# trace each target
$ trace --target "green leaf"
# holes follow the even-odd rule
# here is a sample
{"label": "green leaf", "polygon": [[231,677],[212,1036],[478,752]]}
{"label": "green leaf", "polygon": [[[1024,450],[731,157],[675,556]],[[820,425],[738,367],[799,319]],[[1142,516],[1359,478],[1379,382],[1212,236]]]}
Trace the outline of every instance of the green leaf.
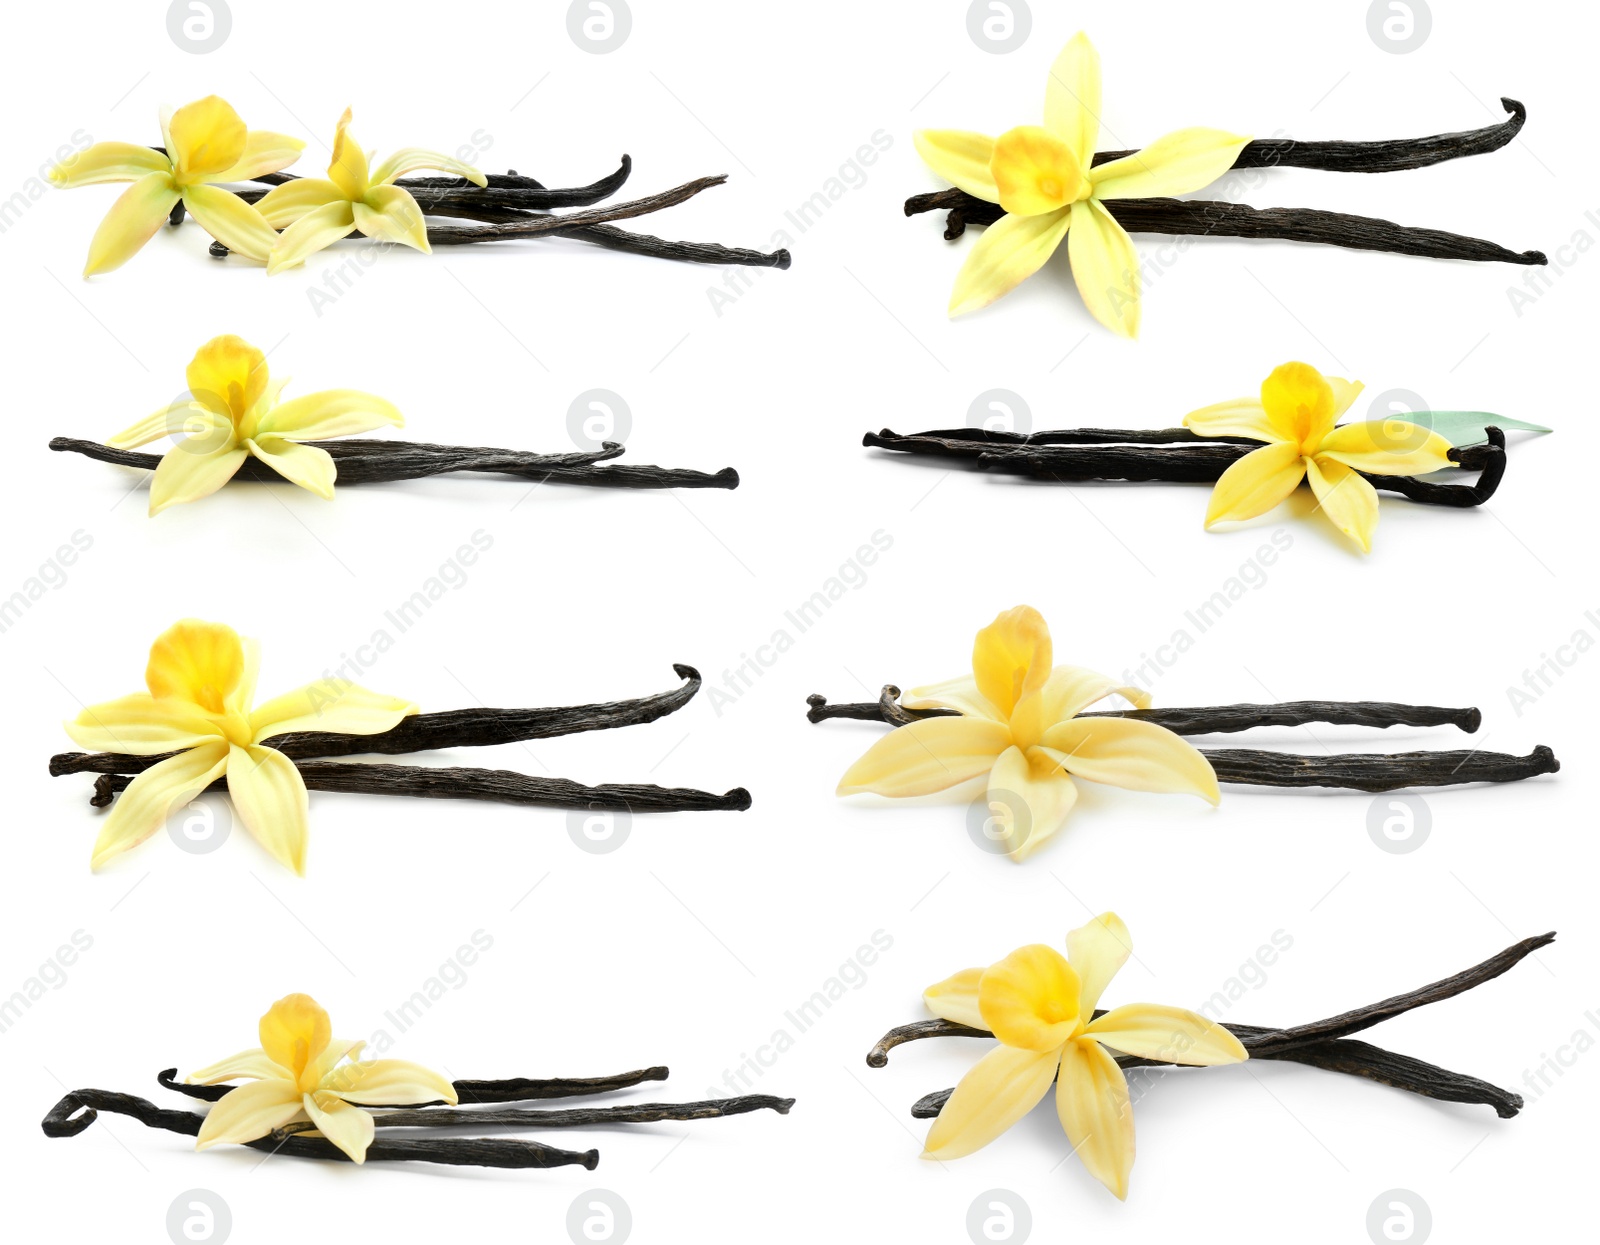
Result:
{"label": "green leaf", "polygon": [[1398,414],[1392,417],[1427,427],[1441,435],[1454,446],[1459,447],[1486,441],[1486,427],[1493,426],[1506,430],[1522,430],[1537,433],[1548,433],[1553,430],[1543,426],[1485,412],[1461,411],[1425,411],[1404,415]]}

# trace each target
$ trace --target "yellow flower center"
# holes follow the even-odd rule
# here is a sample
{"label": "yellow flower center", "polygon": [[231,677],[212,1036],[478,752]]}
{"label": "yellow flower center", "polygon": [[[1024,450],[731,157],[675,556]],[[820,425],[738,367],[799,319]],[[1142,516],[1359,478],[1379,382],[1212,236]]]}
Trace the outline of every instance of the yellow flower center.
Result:
{"label": "yellow flower center", "polygon": [[1001,206],[1010,214],[1028,216],[1054,211],[1087,196],[1093,190],[1071,151],[1061,139],[1040,126],[1021,126],[1010,130],[995,141],[990,163],[990,170],[998,189]]}

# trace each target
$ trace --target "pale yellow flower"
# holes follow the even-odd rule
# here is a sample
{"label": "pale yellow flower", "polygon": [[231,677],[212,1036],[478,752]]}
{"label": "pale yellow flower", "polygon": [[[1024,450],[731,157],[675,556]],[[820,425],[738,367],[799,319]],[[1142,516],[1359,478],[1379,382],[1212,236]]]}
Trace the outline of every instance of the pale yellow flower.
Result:
{"label": "pale yellow flower", "polygon": [[932,169],[964,191],[1002,207],[1007,213],[983,232],[959,272],[948,309],[952,317],[990,304],[1040,269],[1066,238],[1071,271],[1086,306],[1099,321],[1126,337],[1137,337],[1140,319],[1139,260],[1131,239],[1106,208],[1106,201],[1180,195],[1205,187],[1229,169],[1250,138],[1212,129],[1192,128],[1171,132],[1133,154],[1095,167],[1091,165],[1100,129],[1101,74],[1098,53],[1082,31],[1070,40],[1052,65],[1046,87],[1044,126],[1019,126],[996,138],[967,131],[920,131],[913,136],[917,150]]}
{"label": "pale yellow flower", "polygon": [[211,1106],[198,1134],[196,1150],[257,1140],[288,1124],[309,1119],[319,1133],[359,1164],[363,1163],[376,1130],[370,1107],[459,1102],[451,1081],[420,1065],[397,1059],[355,1060],[366,1043],[332,1038],[329,1014],[306,994],[291,994],[275,1002],[259,1023],[260,1048],[245,1051],[188,1075],[185,1083],[208,1085],[243,1079],[251,1082],[233,1089]]}
{"label": "pale yellow flower", "polygon": [[149,512],[152,516],[172,505],[198,500],[222,488],[250,455],[256,457],[285,479],[326,499],[332,496],[338,468],[326,449],[301,443],[353,435],[386,425],[403,426],[403,417],[391,403],[368,393],[343,389],[321,391],[283,402],[277,400],[288,378],[272,382],[264,353],[235,335],[222,335],[201,346],[186,369],[190,397],[160,409],[107,441],[112,447],[133,448],[171,435],[181,427],[185,437],[162,457],[151,482]]}
{"label": "pale yellow flower", "polygon": [[1324,515],[1368,553],[1378,520],[1378,493],[1362,475],[1420,475],[1451,467],[1449,440],[1430,429],[1397,419],[1334,425],[1362,391],[1361,383],[1323,375],[1306,363],[1290,362],[1277,367],[1262,384],[1259,399],[1243,398],[1203,408],[1184,417],[1184,425],[1202,436],[1243,437],[1268,443],[1232,464],[1215,483],[1204,526],[1254,518],[1276,507],[1307,477]]}
{"label": "pale yellow flower", "polygon": [[1243,1062],[1249,1055],[1231,1032],[1196,1012],[1155,1004],[1126,1004],[1093,1018],[1100,996],[1131,953],[1131,940],[1121,919],[1108,911],[1067,935],[1067,956],[1044,944],[1022,947],[987,969],[970,968],[928,988],[923,997],[930,1011],[942,1019],[991,1031],[1000,1042],[961,1079],[929,1130],[923,1157],[941,1160],[963,1157],[987,1145],[1030,1112],[1055,1083],[1057,1113],[1070,1144],[1091,1174],[1123,1200],[1135,1155],[1135,1133],[1127,1081],[1112,1052],[1193,1067]]}
{"label": "pale yellow flower", "polygon": [[402,148],[372,169],[369,157],[348,133],[352,112],[347,108],[338,125],[327,179],[300,178],[275,187],[259,201],[258,208],[273,227],[283,229],[268,262],[268,274],[303,263],[307,257],[355,231],[372,238],[405,244],[426,253],[430,252],[425,215],[410,192],[392,183],[408,172],[427,169],[453,173],[481,187],[488,183],[483,174],[471,166],[443,154],[418,148]]}
{"label": "pale yellow flower", "polygon": [[151,647],[146,673],[146,691],[86,708],[65,729],[83,749],[139,756],[174,754],[138,774],[116,801],[95,843],[92,869],[139,844],[163,827],[170,813],[190,802],[213,782],[225,777],[233,808],[250,833],[278,860],[303,875],[307,840],[308,791],[292,760],[264,742],[285,733],[315,730],[365,736],[385,732],[419,709],[409,701],[374,693],[341,679],[329,678],[282,695],[253,708],[260,648],[224,625],[189,619],[173,624]]}
{"label": "pale yellow flower", "polygon": [[989,807],[1006,832],[996,837],[1014,844],[1009,853],[1020,861],[1059,831],[1076,800],[1075,778],[1141,791],[1192,793],[1216,804],[1220,800],[1215,773],[1203,755],[1171,731],[1147,722],[1117,717],[1078,718],[1080,711],[1116,692],[1140,708],[1149,707],[1149,694],[1076,666],[1052,666],[1052,641],[1043,617],[1030,606],[1005,611],[975,637],[972,675],[910,690],[901,700],[905,708],[951,708],[961,715],[926,718],[895,729],[872,746],[840,779],[838,795],[869,792],[888,797],[914,797],[942,791],[987,775]]}
{"label": "pale yellow flower", "polygon": [[47,177],[60,188],[115,182],[133,182],[107,213],[93,238],[83,276],[116,270],[146,244],[180,200],[202,227],[231,250],[264,262],[278,237],[258,210],[215,184],[247,181],[292,165],[305,145],[301,140],[270,132],[248,130],[233,108],[217,96],[209,96],[161,117],[165,152],[129,143],[100,142],[50,168]]}

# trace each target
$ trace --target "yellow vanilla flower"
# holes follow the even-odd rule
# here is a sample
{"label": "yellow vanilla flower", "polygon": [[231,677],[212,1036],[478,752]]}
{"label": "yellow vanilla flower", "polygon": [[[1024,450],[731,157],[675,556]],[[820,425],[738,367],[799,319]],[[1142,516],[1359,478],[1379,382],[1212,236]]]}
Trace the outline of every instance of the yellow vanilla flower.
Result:
{"label": "yellow vanilla flower", "polygon": [[231,250],[264,262],[278,237],[256,209],[215,183],[247,181],[292,165],[305,145],[301,140],[266,131],[249,131],[232,107],[217,96],[209,96],[161,117],[165,152],[132,143],[99,142],[49,169],[48,179],[60,188],[115,182],[132,182],[103,220],[92,240],[83,276],[116,270],[150,240],[179,200],[202,227]]}
{"label": "yellow vanilla flower", "polygon": [[1065,238],[1072,273],[1086,307],[1099,321],[1126,337],[1137,337],[1140,318],[1139,258],[1131,240],[1106,207],[1107,201],[1177,195],[1201,189],[1227,171],[1250,139],[1215,129],[1191,128],[1171,132],[1133,154],[1095,167],[1091,166],[1100,127],[1101,74],[1098,53],[1082,31],[1069,41],[1052,66],[1046,85],[1044,126],[1019,126],[996,138],[965,131],[920,131],[913,136],[917,150],[934,171],[968,193],[1001,206],[1006,214],[984,231],[959,272],[948,309],[952,316],[981,308],[1001,297],[1043,266]]}
{"label": "yellow vanilla flower", "polygon": [[251,834],[280,862],[304,874],[309,796],[294,762],[264,742],[285,733],[316,730],[363,736],[387,731],[419,709],[414,703],[372,692],[341,679],[329,678],[274,698],[252,709],[260,649],[225,625],[187,619],[170,626],[152,645],[146,672],[147,690],[86,708],[65,729],[77,745],[89,750],[153,757],[173,753],[139,773],[115,803],[96,841],[91,862],[93,869],[142,842],[161,828],[172,811],[188,803],[215,781],[225,777],[235,811]]}
{"label": "yellow vanilla flower", "polygon": [[1123,1200],[1136,1150],[1129,1086],[1112,1052],[1193,1067],[1243,1062],[1249,1055],[1229,1030],[1187,1009],[1150,1004],[1126,1004],[1094,1017],[1100,996],[1131,953],[1131,941],[1122,919],[1108,911],[1067,935],[1067,957],[1048,945],[1023,946],[987,969],[970,968],[928,988],[924,996],[928,1009],[945,1020],[989,1030],[1001,1042],[963,1076],[930,1128],[923,1157],[941,1160],[962,1157],[982,1148],[1024,1117],[1055,1084],[1056,1111],[1070,1143],[1091,1174]]}
{"label": "yellow vanilla flower", "polygon": [[1277,506],[1307,477],[1324,515],[1368,553],[1378,520],[1378,496],[1364,475],[1419,475],[1451,467],[1450,442],[1434,431],[1398,419],[1334,425],[1363,389],[1360,383],[1323,375],[1306,363],[1290,362],[1277,367],[1261,385],[1259,400],[1243,398],[1203,408],[1184,417],[1184,425],[1200,435],[1240,437],[1267,442],[1230,466],[1215,483],[1204,525],[1255,518]]}
{"label": "yellow vanilla flower", "polygon": [[943,791],[986,775],[989,805],[1016,860],[1032,853],[1059,830],[1076,801],[1075,778],[1136,790],[1192,793],[1216,804],[1220,799],[1214,770],[1202,754],[1171,731],[1144,721],[1112,717],[1078,718],[1080,711],[1116,692],[1142,709],[1150,704],[1149,694],[1076,666],[1052,666],[1052,641],[1043,617],[1030,606],[1019,606],[1001,614],[974,639],[972,675],[914,689],[901,698],[906,708],[953,708],[960,716],[929,717],[897,728],[872,746],[840,779],[838,795],[868,792],[889,797],[913,797]]}
{"label": "yellow vanilla flower", "polygon": [[488,184],[483,174],[471,166],[440,153],[417,148],[401,148],[373,169],[369,157],[348,133],[352,112],[347,108],[338,125],[327,179],[299,178],[273,188],[257,205],[272,227],[283,229],[268,261],[268,274],[303,263],[307,257],[355,231],[373,238],[408,245],[429,254],[425,215],[410,192],[392,183],[410,171],[429,169],[453,173],[481,187]]}
{"label": "yellow vanilla flower", "polygon": [[133,448],[171,435],[181,427],[185,437],[162,457],[151,482],[149,512],[153,516],[169,506],[198,500],[222,488],[250,455],[256,457],[286,479],[326,499],[331,498],[338,468],[327,450],[301,442],[348,436],[386,425],[403,426],[403,417],[391,403],[368,393],[344,389],[321,391],[283,402],[277,400],[288,378],[272,382],[264,353],[235,335],[222,335],[201,346],[186,369],[190,397],[160,409],[107,441],[112,447]]}
{"label": "yellow vanilla flower", "polygon": [[375,1133],[374,1116],[366,1107],[459,1102],[451,1081],[420,1065],[397,1059],[356,1060],[365,1043],[332,1038],[329,1014],[306,994],[291,994],[275,1002],[259,1023],[260,1048],[245,1051],[188,1075],[185,1083],[207,1085],[243,1079],[251,1083],[231,1089],[210,1108],[197,1137],[196,1150],[257,1140],[290,1123],[309,1120],[318,1132],[357,1163],[363,1163]]}

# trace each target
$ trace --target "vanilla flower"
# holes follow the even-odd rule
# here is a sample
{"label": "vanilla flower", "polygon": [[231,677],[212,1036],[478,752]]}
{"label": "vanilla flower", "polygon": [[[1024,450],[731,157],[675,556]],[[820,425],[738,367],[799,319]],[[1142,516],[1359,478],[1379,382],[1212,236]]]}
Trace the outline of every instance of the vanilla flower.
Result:
{"label": "vanilla flower", "polygon": [[873,745],[840,779],[838,795],[868,792],[890,797],[912,797],[943,791],[986,775],[990,809],[1005,826],[1012,857],[1019,860],[1036,850],[1062,826],[1076,799],[1075,778],[1137,790],[1196,794],[1216,805],[1220,799],[1214,770],[1202,754],[1171,731],[1148,722],[1118,717],[1076,717],[1082,710],[1116,692],[1141,708],[1149,706],[1149,695],[1086,669],[1052,665],[1052,641],[1043,617],[1031,607],[1020,606],[1001,614],[974,639],[972,675],[914,689],[901,699],[904,707],[955,709],[960,716],[929,717],[899,727]]}
{"label": "vanilla flower", "polygon": [[1065,239],[1074,280],[1088,310],[1101,322],[1126,337],[1137,337],[1140,319],[1139,258],[1130,238],[1105,205],[1107,201],[1179,195],[1201,189],[1230,169],[1249,138],[1214,129],[1192,128],[1171,132],[1133,154],[1095,167],[1091,165],[1100,128],[1101,75],[1098,53],[1082,31],[1070,40],[1052,66],[1046,83],[1044,126],[1019,126],[996,138],[966,131],[920,131],[913,136],[917,150],[931,169],[971,195],[1000,205],[1007,213],[984,231],[959,272],[948,309],[952,317],[990,304],[1042,267]]}
{"label": "vanilla flower", "polygon": [[409,245],[425,253],[431,252],[424,213],[410,192],[392,183],[410,171],[429,169],[453,173],[481,187],[488,181],[478,169],[440,153],[418,148],[401,148],[373,169],[369,157],[348,133],[352,112],[347,108],[338,124],[327,179],[299,178],[275,187],[259,201],[258,208],[273,227],[283,229],[268,261],[268,274],[303,263],[307,257],[355,231],[372,238]]}
{"label": "vanilla flower", "polygon": [[301,442],[353,435],[386,425],[401,426],[404,418],[392,404],[368,393],[344,389],[320,391],[281,403],[277,400],[288,378],[272,383],[264,353],[235,335],[222,335],[201,346],[186,369],[190,396],[157,411],[107,441],[112,447],[133,448],[172,435],[180,426],[185,434],[162,458],[151,482],[149,512],[153,516],[169,506],[198,500],[222,488],[250,455],[256,457],[285,479],[326,499],[331,498],[338,468],[327,450]]}
{"label": "vanilla flower", "polygon": [[165,151],[121,142],[100,142],[53,166],[46,176],[61,189],[108,182],[133,182],[107,213],[93,238],[83,276],[116,270],[145,245],[180,200],[202,227],[231,250],[263,262],[278,239],[274,230],[254,207],[214,183],[248,181],[292,165],[305,145],[301,140],[270,132],[248,130],[233,108],[217,96],[209,96],[161,117]]}
{"label": "vanilla flower", "polygon": [[187,1084],[211,1085],[245,1078],[249,1083],[232,1089],[211,1107],[200,1128],[195,1149],[255,1141],[290,1123],[309,1120],[319,1133],[360,1165],[376,1133],[371,1107],[459,1102],[451,1081],[420,1065],[397,1059],[356,1060],[365,1043],[332,1038],[329,1014],[306,994],[291,994],[275,1002],[259,1023],[260,1048],[242,1052],[185,1077]]}
{"label": "vanilla flower", "polygon": [[1123,1200],[1136,1150],[1132,1108],[1126,1079],[1112,1052],[1180,1065],[1213,1066],[1245,1061],[1249,1055],[1229,1030],[1191,1010],[1151,1004],[1125,1004],[1094,1018],[1100,996],[1131,953],[1131,941],[1122,919],[1107,911],[1067,936],[1068,955],[1041,944],[1020,948],[987,969],[970,968],[928,988],[924,996],[928,1009],[941,1019],[991,1031],[1001,1044],[984,1056],[958,1083],[928,1132],[924,1157],[946,1161],[981,1149],[1025,1116],[1055,1086],[1055,1108],[1070,1145],[1092,1175]]}
{"label": "vanilla flower", "polygon": [[419,708],[407,701],[374,693],[341,679],[330,678],[284,694],[252,709],[259,659],[258,646],[224,625],[189,619],[174,624],[152,644],[146,672],[146,691],[86,708],[65,728],[75,743],[88,750],[164,758],[138,774],[115,802],[97,839],[90,864],[96,868],[155,834],[172,814],[224,776],[234,810],[251,834],[280,862],[304,874],[309,795],[293,760],[265,743],[277,735],[314,730],[365,736],[388,731]]}
{"label": "vanilla flower", "polygon": [[1277,367],[1261,385],[1259,400],[1244,398],[1207,407],[1185,415],[1184,425],[1203,437],[1243,437],[1268,443],[1233,463],[1215,483],[1204,526],[1256,517],[1276,507],[1307,478],[1324,514],[1367,553],[1378,521],[1378,493],[1362,475],[1421,475],[1454,466],[1449,457],[1450,442],[1434,431],[1402,420],[1380,420],[1334,426],[1364,388],[1360,383],[1323,375],[1306,363],[1290,362]]}

